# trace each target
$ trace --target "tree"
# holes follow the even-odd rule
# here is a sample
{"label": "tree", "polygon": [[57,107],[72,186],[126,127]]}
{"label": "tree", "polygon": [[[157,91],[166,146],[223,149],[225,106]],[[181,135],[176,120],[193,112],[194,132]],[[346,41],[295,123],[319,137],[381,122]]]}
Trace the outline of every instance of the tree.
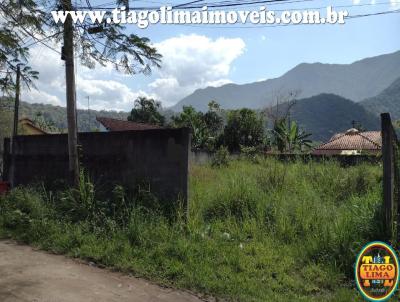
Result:
{"label": "tree", "polygon": [[241,147],[257,147],[262,145],[264,141],[264,123],[263,118],[254,111],[250,109],[245,108],[238,110],[233,110],[228,113],[228,117],[227,124],[224,129],[223,138],[224,144],[228,147],[230,151],[240,151]]}
{"label": "tree", "polygon": [[39,9],[35,1],[29,0],[22,1],[4,0],[0,4],[0,16],[2,20],[0,30],[0,90],[5,93],[8,94],[15,89],[15,76],[18,65],[20,67],[21,75],[21,80],[29,87],[33,85],[33,80],[38,78],[38,73],[34,71],[28,66],[29,50],[25,43],[28,36],[33,35],[37,36],[43,33],[42,24],[44,15]]}
{"label": "tree", "polygon": [[42,112],[37,112],[33,120],[33,123],[39,128],[49,133],[60,133],[61,131],[55,124],[53,120],[50,118],[45,118],[45,117]]}
{"label": "tree", "polygon": [[165,118],[159,111],[161,108],[161,103],[156,101],[153,99],[149,99],[145,97],[139,97],[135,100],[135,104],[128,119],[130,121],[144,123],[152,124],[156,125],[163,126],[165,122]]}
{"label": "tree", "polygon": [[12,132],[13,124],[13,119],[12,100],[7,98],[0,98],[0,176],[3,176],[3,169],[2,171],[3,163],[3,155],[4,147],[3,143],[5,137],[10,137]]}
{"label": "tree", "polygon": [[205,114],[200,111],[196,111],[193,106],[184,106],[182,112],[178,115],[172,117],[173,127],[187,127],[191,129],[192,137],[192,149],[214,151],[217,141],[218,136],[221,134],[223,126],[223,120],[220,114],[220,105],[214,101],[209,102],[209,110]]}
{"label": "tree", "polygon": [[[66,92],[68,123],[69,171],[76,186],[79,182],[79,167],[77,149],[76,111],[74,63],[76,52],[82,64],[93,69],[97,63],[104,66],[110,64],[114,66],[116,70],[131,74],[142,73],[149,74],[153,66],[160,67],[161,56],[154,47],[150,45],[149,39],[132,34],[124,34],[125,27],[120,24],[105,22],[109,17],[112,21],[112,12],[107,12],[104,17],[104,23],[92,25],[89,17],[79,24],[74,25],[71,16],[67,15],[66,22],[55,22],[51,13],[53,11],[76,11],[83,7],[74,7],[71,0],[39,1],[29,0],[20,1],[6,0],[0,4],[2,22],[11,25],[9,31],[2,31],[2,45],[6,45],[6,59],[0,59],[12,67],[9,57],[18,59],[23,57],[28,51],[26,47],[17,48],[17,52],[13,53],[15,41],[22,41],[17,46],[24,44],[21,38],[28,37],[34,40],[34,43],[40,43],[53,50],[60,53],[61,58],[65,60],[66,76]],[[51,40],[56,43],[65,42],[60,52],[46,43]],[[8,39],[13,29],[12,25],[16,26],[20,35],[13,39]],[[129,0],[116,0],[116,5],[123,5],[129,8]],[[10,81],[6,78],[3,82],[9,86]],[[89,0],[86,9],[92,9]],[[43,35],[45,29],[51,35]]]}
{"label": "tree", "polygon": [[299,128],[298,124],[293,120],[289,126],[288,119],[282,118],[275,121],[274,126],[273,132],[274,140],[273,140],[275,145],[281,153],[284,152],[302,151],[304,147],[310,148],[312,141],[308,139],[312,134],[307,133],[303,130]]}
{"label": "tree", "polygon": [[208,111],[204,114],[203,119],[210,136],[214,138],[215,139],[221,132],[223,128],[223,119],[221,116],[221,111],[220,106],[217,102],[213,101],[211,101],[208,105]]}
{"label": "tree", "polygon": [[203,117],[203,113],[195,110],[193,106],[184,106],[182,112],[178,115],[172,117],[172,123],[174,127],[186,127],[190,128],[192,136],[192,149],[203,149],[206,147],[208,139],[208,134],[207,127],[204,121]]}

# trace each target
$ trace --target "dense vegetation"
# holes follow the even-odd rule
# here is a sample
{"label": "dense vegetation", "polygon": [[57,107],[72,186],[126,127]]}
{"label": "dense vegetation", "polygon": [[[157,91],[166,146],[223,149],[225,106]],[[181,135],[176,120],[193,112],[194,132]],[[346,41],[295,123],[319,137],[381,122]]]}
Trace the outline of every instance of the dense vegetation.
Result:
{"label": "dense vegetation", "polygon": [[[25,117],[29,118],[33,120],[39,115],[42,115],[46,122],[54,125],[59,130],[63,133],[67,128],[66,108],[64,107],[45,104],[32,104],[21,101],[19,114],[20,118]],[[77,122],[79,131],[92,131],[98,129],[100,125],[96,118],[97,116],[126,120],[128,116],[127,112],[87,110],[77,109]],[[0,116],[6,115],[12,118],[14,105],[14,100],[11,98],[0,97]]]}
{"label": "dense vegetation", "polygon": [[366,99],[361,104],[366,108],[377,115],[383,112],[390,112],[393,119],[400,119],[400,77],[391,85],[377,96]]}
{"label": "dense vegetation", "polygon": [[[354,260],[361,246],[369,241],[381,238],[381,173],[379,167],[367,164],[344,168],[333,162],[305,164],[301,162],[284,163],[269,159],[260,159],[256,157],[231,162],[218,168],[207,166],[192,166],[190,173],[190,215],[187,222],[178,208],[174,216],[164,216],[151,194],[129,198],[121,187],[114,188],[112,199],[101,199],[95,187],[83,175],[79,190],[68,190],[60,192],[40,191],[30,188],[17,188],[8,195],[0,198],[0,234],[55,252],[85,259],[176,287],[237,301],[362,301],[352,282]],[[151,209],[141,206],[151,203]]]}
{"label": "dense vegetation", "polygon": [[162,107],[160,102],[156,101],[153,99],[149,99],[145,97],[138,97],[134,103],[134,107],[128,117],[128,121],[151,124],[162,126],[165,124],[165,118],[160,111]]}
{"label": "dense vegetation", "polygon": [[[352,121],[356,122],[362,129],[371,131],[380,129],[380,125],[379,118],[359,104],[339,96],[331,94],[321,94],[309,98],[297,100],[291,110],[291,118],[297,122],[301,127],[312,134],[311,138],[315,141],[328,141],[335,133],[343,132],[352,127]],[[286,111],[287,103],[280,104],[278,111]],[[276,105],[272,110],[276,112]]]}

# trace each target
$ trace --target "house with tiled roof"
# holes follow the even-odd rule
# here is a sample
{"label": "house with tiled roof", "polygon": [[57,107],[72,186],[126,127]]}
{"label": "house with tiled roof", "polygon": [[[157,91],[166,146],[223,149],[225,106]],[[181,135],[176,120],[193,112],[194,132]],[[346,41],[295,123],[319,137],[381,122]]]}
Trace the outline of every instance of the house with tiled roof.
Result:
{"label": "house with tiled roof", "polygon": [[351,128],[345,132],[336,134],[327,142],[319,146],[312,151],[312,155],[323,155],[327,156],[332,155],[355,155],[370,154],[374,155],[378,154],[381,150],[382,146],[382,139],[380,131],[360,131],[354,128]]}
{"label": "house with tiled roof", "polygon": [[47,132],[36,125],[33,121],[28,118],[20,118],[18,122],[19,134],[22,135],[41,135],[48,134]]}
{"label": "house with tiled roof", "polygon": [[101,127],[100,126],[100,131],[121,131],[144,130],[157,129],[161,129],[162,127],[155,125],[135,122],[110,118],[102,117],[96,117],[96,120],[100,123]]}

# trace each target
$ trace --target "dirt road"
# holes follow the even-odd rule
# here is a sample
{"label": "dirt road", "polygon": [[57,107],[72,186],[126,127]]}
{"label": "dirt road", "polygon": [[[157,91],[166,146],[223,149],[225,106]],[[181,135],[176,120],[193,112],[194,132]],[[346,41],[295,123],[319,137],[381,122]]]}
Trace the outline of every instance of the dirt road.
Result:
{"label": "dirt road", "polygon": [[62,256],[48,254],[44,252],[34,250],[27,246],[21,246],[9,241],[0,241],[0,302],[18,301],[41,302],[88,302],[92,301],[101,302],[105,301],[110,302],[190,302],[197,302],[202,301],[194,296],[184,292],[160,287],[144,280],[123,275],[77,262]]}

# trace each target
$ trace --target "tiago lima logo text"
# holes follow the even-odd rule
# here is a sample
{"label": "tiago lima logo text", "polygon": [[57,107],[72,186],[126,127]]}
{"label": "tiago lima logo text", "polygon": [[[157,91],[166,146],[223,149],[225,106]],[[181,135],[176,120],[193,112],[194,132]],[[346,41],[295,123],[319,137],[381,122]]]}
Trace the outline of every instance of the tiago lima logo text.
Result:
{"label": "tiago lima logo text", "polygon": [[382,242],[372,242],[365,246],[360,253],[357,258],[355,269],[355,277],[358,289],[365,298],[370,301],[384,301],[390,298],[396,290],[399,282],[399,266],[398,259],[394,250],[388,245]]}

